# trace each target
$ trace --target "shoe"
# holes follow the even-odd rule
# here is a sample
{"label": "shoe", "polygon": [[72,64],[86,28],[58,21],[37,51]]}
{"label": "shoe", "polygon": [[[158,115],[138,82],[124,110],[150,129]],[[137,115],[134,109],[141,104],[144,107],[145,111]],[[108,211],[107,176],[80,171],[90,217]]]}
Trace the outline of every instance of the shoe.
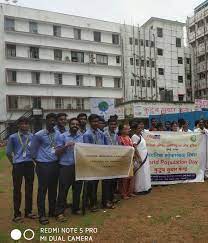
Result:
{"label": "shoe", "polygon": [[18,217],[14,217],[12,220],[13,222],[18,223],[22,223],[24,221],[22,217],[20,216],[16,216]]}
{"label": "shoe", "polygon": [[74,210],[73,209],[72,214],[77,215],[82,215],[82,211],[80,210]]}
{"label": "shoe", "polygon": [[92,208],[91,206],[91,212],[95,212],[99,211],[98,207],[97,206],[93,206]]}
{"label": "shoe", "polygon": [[116,208],[114,204],[111,202],[107,202],[105,206],[103,207],[106,209],[115,209]]}
{"label": "shoe", "polygon": [[44,216],[39,218],[39,223],[43,225],[45,225],[49,224],[49,220],[45,217]]}
{"label": "shoe", "polygon": [[56,219],[58,222],[66,222],[67,220],[67,218],[62,214],[61,214],[57,216]]}
{"label": "shoe", "polygon": [[31,213],[28,214],[27,215],[26,213],[25,218],[33,219],[37,219],[39,217],[35,214]]}

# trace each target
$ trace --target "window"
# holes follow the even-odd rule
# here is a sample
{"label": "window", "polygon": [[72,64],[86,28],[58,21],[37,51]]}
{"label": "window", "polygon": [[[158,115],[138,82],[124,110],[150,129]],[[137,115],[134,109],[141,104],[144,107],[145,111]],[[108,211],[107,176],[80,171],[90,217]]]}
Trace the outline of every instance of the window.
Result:
{"label": "window", "polygon": [[40,72],[32,72],[31,75],[32,80],[32,84],[40,84]]}
{"label": "window", "polygon": [[143,46],[144,44],[144,43],[143,39],[140,39],[140,45]]}
{"label": "window", "polygon": [[103,80],[101,76],[97,76],[95,77],[96,81],[96,87],[103,87]]}
{"label": "window", "polygon": [[84,54],[85,53],[81,52],[72,51],[71,54],[72,62],[77,62],[84,63]]}
{"label": "window", "polygon": [[146,87],[145,82],[144,78],[143,80],[142,78],[142,87]]}
{"label": "window", "polygon": [[181,47],[181,38],[176,38],[176,47]]}
{"label": "window", "polygon": [[154,87],[156,87],[156,83],[154,77],[152,80],[152,87],[156,88]]}
{"label": "window", "polygon": [[8,70],[7,73],[7,82],[16,82],[17,81],[16,78],[17,74],[16,76],[16,71],[10,70]]}
{"label": "window", "polygon": [[163,56],[163,49],[159,48],[157,48],[157,54],[161,56]]}
{"label": "window", "polygon": [[191,80],[191,74],[187,74],[187,79],[190,80]]}
{"label": "window", "polygon": [[141,66],[144,67],[144,60],[142,58],[141,62]]}
{"label": "window", "polygon": [[134,63],[133,58],[130,58],[130,65],[133,65]]}
{"label": "window", "polygon": [[189,64],[190,64],[191,61],[190,58],[186,58],[186,63]]}
{"label": "window", "polygon": [[195,25],[192,25],[189,29],[190,33],[195,31]]}
{"label": "window", "polygon": [[131,79],[131,86],[134,86],[134,79]]}
{"label": "window", "polygon": [[158,27],[157,30],[157,36],[162,38],[163,36],[163,29]]}
{"label": "window", "polygon": [[29,22],[29,32],[32,33],[38,33],[38,24],[35,22]]}
{"label": "window", "polygon": [[5,18],[5,21],[4,26],[5,30],[10,31],[14,31],[15,29],[15,20],[11,18]]}
{"label": "window", "polygon": [[184,95],[178,95],[178,100],[180,101],[184,101]]}
{"label": "window", "polygon": [[16,57],[16,46],[15,45],[7,44],[6,47],[6,53],[7,57]]}
{"label": "window", "polygon": [[147,48],[149,45],[149,40],[147,40],[144,42],[147,44],[145,44]]}
{"label": "window", "polygon": [[154,47],[154,41],[151,41],[151,47]]}
{"label": "window", "polygon": [[97,54],[96,56],[96,60],[97,64],[102,64],[107,65],[108,63],[108,56],[107,55],[103,55]]}
{"label": "window", "polygon": [[81,40],[81,29],[74,28],[74,39],[79,40]]}
{"label": "window", "polygon": [[38,109],[42,108],[41,107],[41,97],[33,97],[32,100],[32,107]]}
{"label": "window", "polygon": [[183,58],[182,57],[178,57],[178,64],[183,64]]}
{"label": "window", "polygon": [[61,37],[61,26],[54,25],[53,28],[53,35],[56,37]]}
{"label": "window", "polygon": [[99,42],[101,42],[101,32],[94,31],[93,33],[94,35],[94,41]]}
{"label": "window", "polygon": [[30,47],[30,58],[39,59],[39,48],[35,47]]}
{"label": "window", "polygon": [[129,39],[129,44],[132,45],[133,43],[133,38],[131,36]]}
{"label": "window", "polygon": [[151,61],[151,65],[153,69],[155,66],[155,62],[153,61]]}
{"label": "window", "polygon": [[62,74],[60,73],[55,73],[54,76],[54,80],[56,85],[62,85]]}
{"label": "window", "polygon": [[77,98],[76,101],[76,109],[80,110],[84,110],[84,99],[82,98]]}
{"label": "window", "polygon": [[139,39],[135,38],[135,45],[138,45],[138,40]]}
{"label": "window", "polygon": [[136,80],[137,87],[138,86],[140,86],[140,80]]}
{"label": "window", "polygon": [[146,62],[147,67],[151,66],[150,65],[150,63],[148,59]]}
{"label": "window", "polygon": [[178,76],[178,81],[179,83],[183,83],[183,76]]}
{"label": "window", "polygon": [[120,56],[116,56],[116,63],[119,64],[120,64]]}
{"label": "window", "polygon": [[62,59],[62,50],[56,49],[54,51],[54,60],[58,60],[61,61]]}
{"label": "window", "polygon": [[119,35],[117,34],[112,34],[112,43],[115,44],[119,44]]}
{"label": "window", "polygon": [[147,87],[150,87],[151,83],[150,85],[150,79],[148,79],[147,82]]}
{"label": "window", "polygon": [[55,97],[55,108],[58,109],[64,109],[64,101],[62,97]]}
{"label": "window", "polygon": [[139,59],[136,59],[136,66],[139,66]]}
{"label": "window", "polygon": [[81,75],[76,75],[76,85],[79,86],[83,86],[83,76]]}
{"label": "window", "polygon": [[18,109],[18,96],[8,96],[8,108],[11,109]]}
{"label": "window", "polygon": [[164,68],[158,68],[158,74],[160,75],[164,75]]}
{"label": "window", "polygon": [[114,78],[114,88],[121,88],[120,83],[120,78]]}

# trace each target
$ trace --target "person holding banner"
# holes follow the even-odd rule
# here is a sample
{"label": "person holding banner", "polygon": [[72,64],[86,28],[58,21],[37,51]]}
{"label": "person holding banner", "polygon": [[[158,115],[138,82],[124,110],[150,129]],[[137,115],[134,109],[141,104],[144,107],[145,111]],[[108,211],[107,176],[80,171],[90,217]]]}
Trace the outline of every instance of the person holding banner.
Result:
{"label": "person holding banner", "polygon": [[78,118],[72,118],[69,122],[69,131],[62,134],[58,137],[56,149],[56,155],[60,158],[59,161],[60,166],[59,171],[59,186],[57,202],[56,211],[57,220],[61,222],[67,221],[64,215],[65,208],[65,204],[67,197],[69,189],[72,185],[73,196],[72,211],[73,214],[82,214],[79,207],[80,201],[80,197],[82,186],[82,181],[75,181],[75,168],[74,147],[75,143],[83,143],[83,137],[79,130],[79,126],[80,124]]}
{"label": "person holding banner", "polygon": [[142,122],[138,122],[135,126],[135,133],[132,137],[131,139],[135,148],[135,154],[138,156],[135,156],[135,166],[134,170],[135,182],[134,192],[140,194],[144,194],[142,195],[149,193],[151,190],[151,183],[150,166],[146,144],[146,142],[142,135],[142,128],[143,130]]}
{"label": "person holding banner", "polygon": [[[84,143],[93,144],[108,145],[106,137],[103,133],[99,128],[99,116],[95,114],[91,114],[88,118],[90,128],[84,133],[83,138]],[[89,198],[90,204],[91,212],[95,212],[98,211],[97,200],[97,190],[99,181],[97,180],[93,180],[95,181],[88,181],[87,184],[87,197]],[[105,190],[108,190],[108,188],[105,184],[103,189],[104,189],[103,193],[105,194]]]}
{"label": "person holding banner", "polygon": [[189,124],[187,120],[186,122],[183,118],[181,121],[181,126],[182,126],[180,130],[178,131],[181,132],[186,132],[190,133],[193,132],[193,131],[189,129]]}
{"label": "person holding banner", "polygon": [[202,118],[200,121],[199,119],[198,128],[194,129],[194,132],[199,132],[203,134],[208,133],[208,131],[205,127],[204,121]]}
{"label": "person holding banner", "polygon": [[[134,177],[132,176],[129,177],[120,179],[119,182],[119,191],[123,199],[128,199],[131,197],[135,196],[134,191]],[[118,141],[119,145],[126,146],[132,146],[133,148],[133,144],[129,136],[130,130],[130,126],[127,124],[120,124],[119,127],[118,137]]]}
{"label": "person holding banner", "polygon": [[78,113],[77,119],[79,120],[80,126],[79,131],[82,135],[86,132],[87,128],[87,115],[84,113],[80,113],[79,115]]}
{"label": "person holding banner", "polygon": [[56,114],[52,113],[46,114],[46,129],[41,130],[34,135],[32,140],[31,147],[31,153],[32,157],[36,163],[36,171],[38,179],[38,189],[37,202],[39,217],[39,222],[44,225],[50,223],[46,216],[45,207],[45,202],[47,191],[48,191],[49,212],[48,217],[55,217],[55,211],[57,191],[58,177],[59,170],[58,163],[58,159],[55,153],[55,149],[57,141],[57,139],[60,134],[61,133],[53,128],[56,124]]}
{"label": "person holding banner", "polygon": [[32,135],[29,131],[29,122],[28,118],[22,117],[18,121],[18,132],[10,136],[8,140],[6,151],[7,156],[9,160],[13,167],[12,171],[13,185],[13,195],[14,215],[13,222],[19,223],[23,221],[23,219],[21,216],[20,205],[21,207],[21,189],[23,176],[25,180],[25,217],[28,218],[35,219],[36,215],[32,214],[32,197],[33,193],[34,171],[34,164],[31,155],[30,151],[30,147]]}

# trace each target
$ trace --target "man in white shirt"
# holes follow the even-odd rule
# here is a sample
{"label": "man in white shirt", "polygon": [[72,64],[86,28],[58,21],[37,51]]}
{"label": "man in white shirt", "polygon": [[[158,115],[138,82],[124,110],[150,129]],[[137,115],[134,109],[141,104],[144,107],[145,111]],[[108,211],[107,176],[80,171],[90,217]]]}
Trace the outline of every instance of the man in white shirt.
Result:
{"label": "man in white shirt", "polygon": [[186,120],[182,120],[184,121],[181,121],[181,126],[182,126],[180,130],[178,131],[181,132],[189,132],[187,133],[193,132],[193,131],[189,129],[189,124]]}
{"label": "man in white shirt", "polygon": [[206,134],[204,133],[208,134],[208,131],[205,127],[204,120],[202,119],[201,118],[198,124],[198,128],[194,129],[194,132],[200,132],[204,134]]}

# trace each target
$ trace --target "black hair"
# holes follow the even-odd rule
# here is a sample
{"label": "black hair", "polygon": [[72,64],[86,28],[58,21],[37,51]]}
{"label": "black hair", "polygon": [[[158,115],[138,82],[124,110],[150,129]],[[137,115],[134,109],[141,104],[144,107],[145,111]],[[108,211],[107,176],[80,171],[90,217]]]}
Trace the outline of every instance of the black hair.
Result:
{"label": "black hair", "polygon": [[116,115],[112,115],[111,114],[110,119],[112,118],[116,120],[118,120],[118,115],[114,114]]}
{"label": "black hair", "polygon": [[67,114],[65,113],[58,113],[56,116],[57,119],[63,116],[67,117]]}
{"label": "black hair", "polygon": [[111,116],[108,120],[108,124],[114,122],[117,124],[118,123],[117,119],[116,119],[112,117]]}
{"label": "black hair", "polygon": [[155,120],[157,119],[153,117],[152,119],[151,117],[151,123],[154,119]]}
{"label": "black hair", "polygon": [[24,117],[20,117],[17,122],[18,126],[20,123],[24,123],[28,124],[29,123],[29,119],[28,118],[23,116]]}
{"label": "black hair", "polygon": [[50,119],[51,118],[57,119],[55,118],[57,117],[55,113],[50,113],[46,115],[46,120]]}
{"label": "black hair", "polygon": [[78,118],[74,117],[69,120],[69,126],[73,120],[75,120],[79,122]]}
{"label": "black hair", "polygon": [[179,124],[175,121],[174,121],[172,122],[171,123],[171,128],[174,124],[178,125]]}
{"label": "black hair", "polygon": [[88,117],[88,121],[91,122],[96,119],[99,119],[99,116],[96,114],[92,114]]}
{"label": "black hair", "polygon": [[180,128],[181,128],[185,121],[183,118],[182,119],[178,119],[178,124]]}
{"label": "black hair", "polygon": [[85,117],[87,120],[87,114],[85,113],[79,113],[77,117],[77,119],[80,119],[80,117]]}
{"label": "black hair", "polygon": [[118,129],[118,134],[120,137],[121,133],[121,132],[125,126],[130,125],[128,124],[124,122],[124,123],[119,124]]}
{"label": "black hair", "polygon": [[99,121],[100,121],[105,123],[105,119],[101,116],[99,116]]}

